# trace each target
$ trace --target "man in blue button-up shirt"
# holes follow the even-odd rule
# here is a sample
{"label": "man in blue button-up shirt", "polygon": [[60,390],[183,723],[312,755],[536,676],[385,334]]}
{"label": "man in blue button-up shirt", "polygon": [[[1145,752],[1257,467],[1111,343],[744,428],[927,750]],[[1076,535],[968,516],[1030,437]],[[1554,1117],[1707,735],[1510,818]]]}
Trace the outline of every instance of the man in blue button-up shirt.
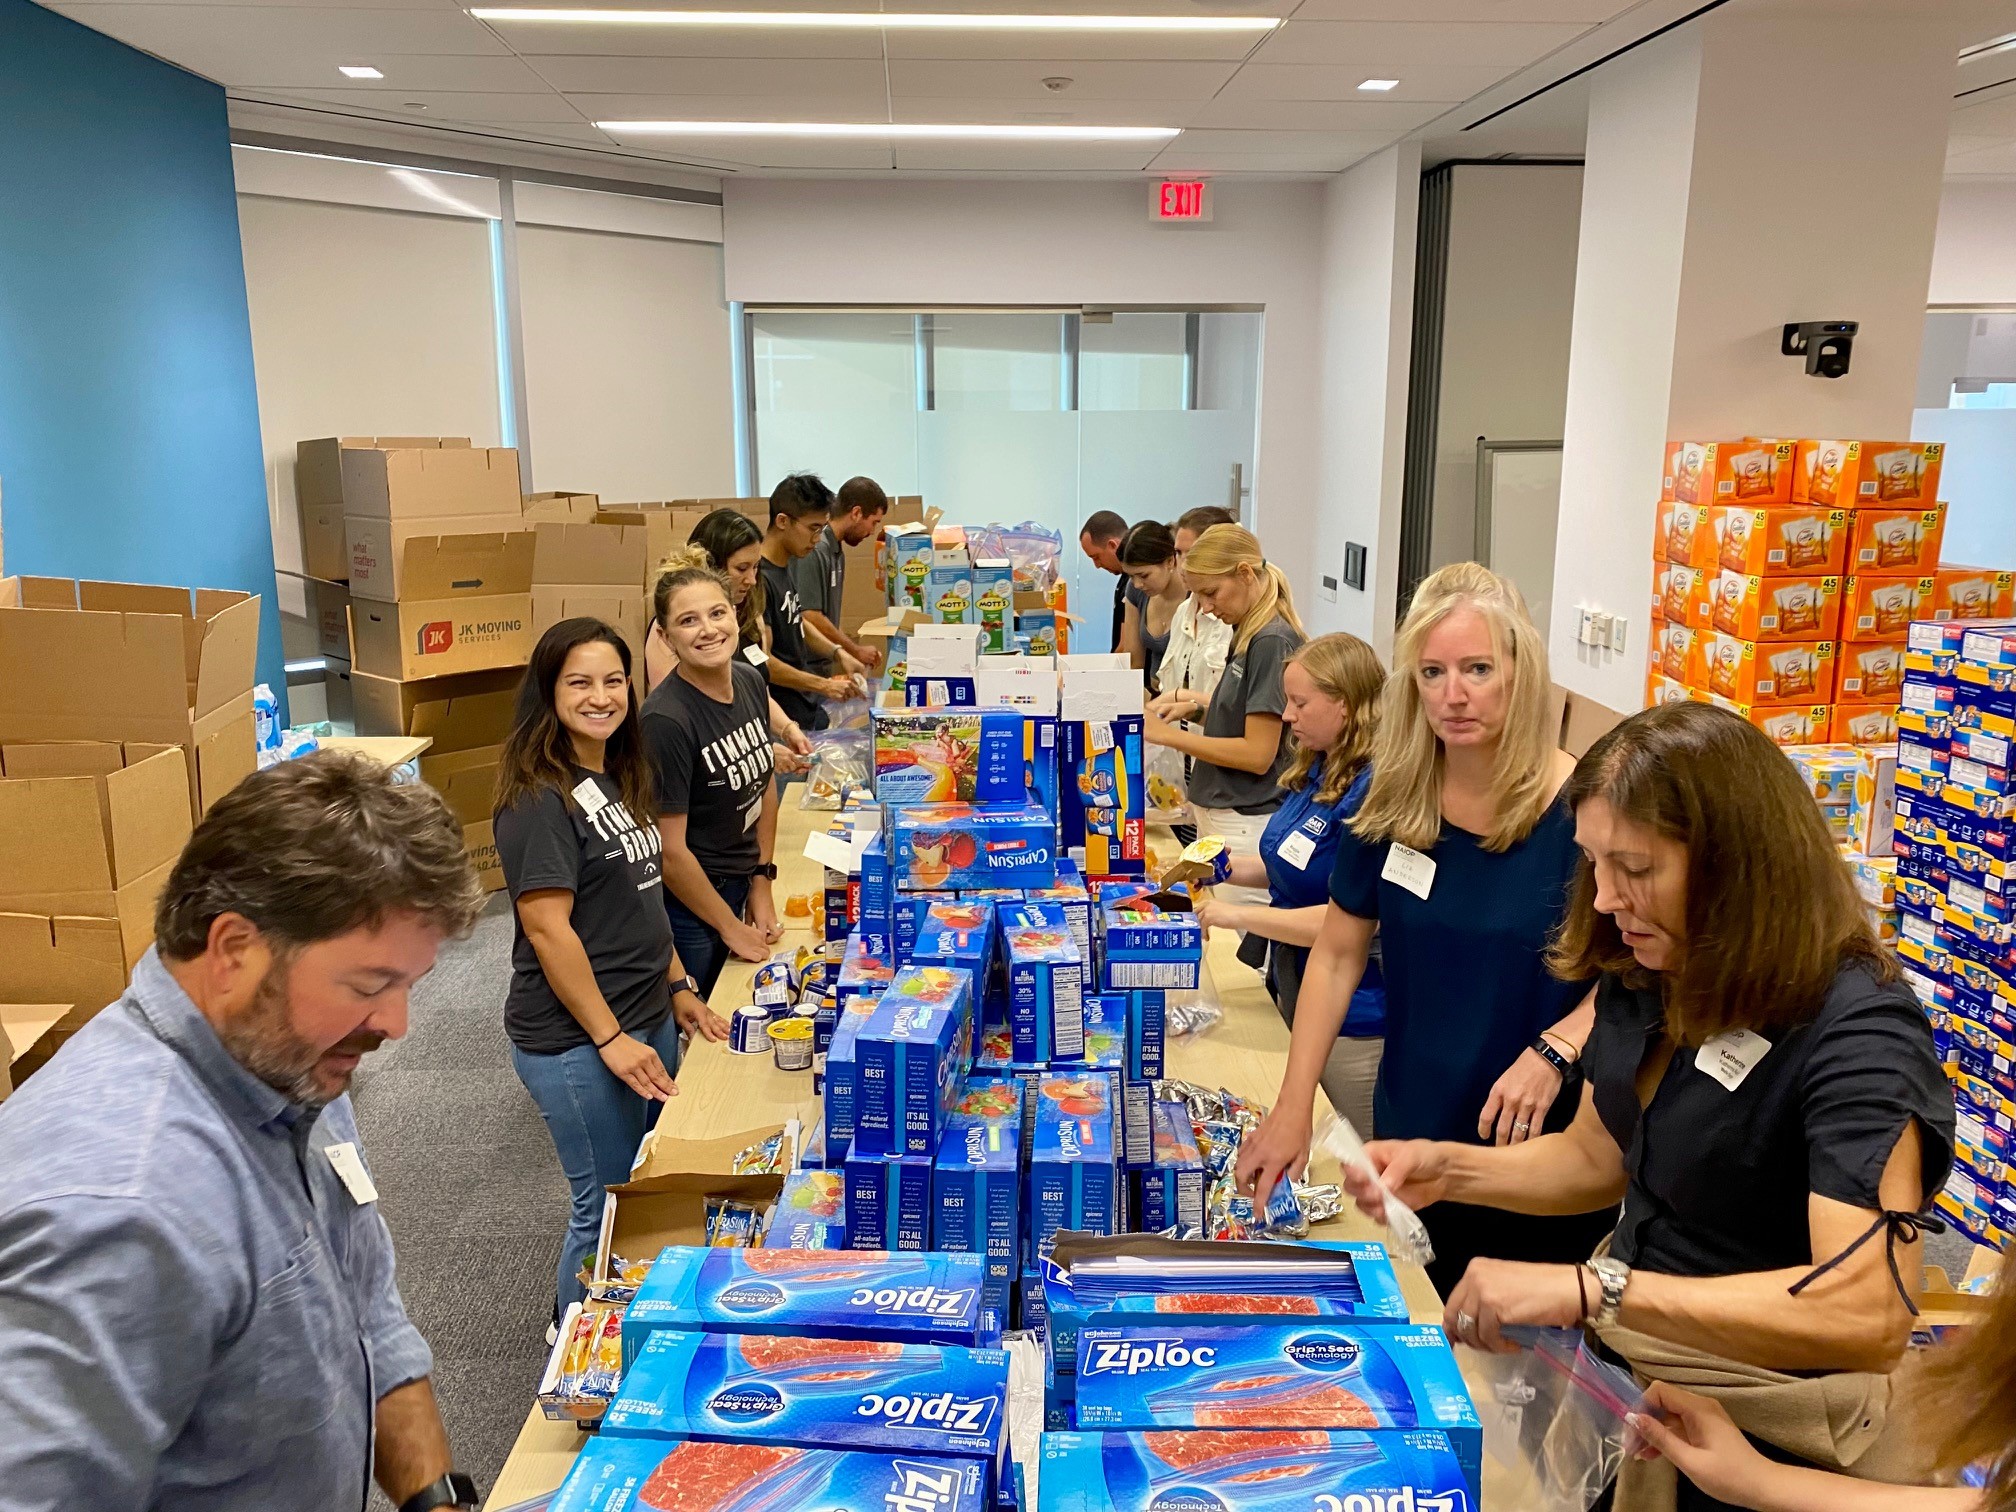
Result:
{"label": "man in blue button-up shirt", "polygon": [[258,772],[211,809],[173,869],[156,908],[156,944],[135,967],[130,986],[0,1108],[0,1510],[361,1509],[374,1474],[393,1504],[448,1505],[449,1448],[432,1392],[430,1350],[407,1318],[395,1281],[393,1248],[362,1158],[346,1088],[362,1055],[406,1031],[409,989],[432,965],[443,938],[466,931],[482,901],[455,822],[437,796],[356,758],[326,753]]}

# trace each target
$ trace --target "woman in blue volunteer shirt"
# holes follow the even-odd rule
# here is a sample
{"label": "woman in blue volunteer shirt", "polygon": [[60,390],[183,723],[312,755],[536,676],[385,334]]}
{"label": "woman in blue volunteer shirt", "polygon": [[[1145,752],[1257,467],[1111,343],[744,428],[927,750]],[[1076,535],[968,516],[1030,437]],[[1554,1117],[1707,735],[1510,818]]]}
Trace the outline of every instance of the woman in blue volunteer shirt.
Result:
{"label": "woman in blue volunteer shirt", "polygon": [[[1304,967],[1329,903],[1328,887],[1342,829],[1362,801],[1370,780],[1370,756],[1385,672],[1371,646],[1354,636],[1334,632],[1307,643],[1289,659],[1283,673],[1283,723],[1294,738],[1292,761],[1280,781],[1286,795],[1267,823],[1258,855],[1236,855],[1231,862],[1233,884],[1268,888],[1268,904],[1240,903],[1214,897],[1199,906],[1203,923],[1231,928],[1272,941],[1267,981],[1283,1017],[1292,1025]],[[1354,994],[1321,1081],[1333,1105],[1361,1131],[1371,1131],[1373,1094],[1383,1043],[1385,992],[1374,942],[1374,955]]]}

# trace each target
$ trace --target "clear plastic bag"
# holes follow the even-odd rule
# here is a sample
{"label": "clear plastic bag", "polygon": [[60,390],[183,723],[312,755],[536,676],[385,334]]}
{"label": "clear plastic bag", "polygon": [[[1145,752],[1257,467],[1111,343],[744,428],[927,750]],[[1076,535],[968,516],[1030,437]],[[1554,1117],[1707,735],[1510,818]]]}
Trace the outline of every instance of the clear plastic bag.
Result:
{"label": "clear plastic bag", "polygon": [[865,731],[850,729],[830,729],[809,736],[812,752],[799,807],[806,810],[839,811],[850,791],[867,791],[871,785],[871,739]]}
{"label": "clear plastic bag", "polygon": [[[1409,1206],[1388,1190],[1385,1200],[1385,1220],[1388,1250],[1395,1259],[1425,1266],[1434,1259],[1433,1246],[1425,1226]],[[1313,1143],[1333,1155],[1341,1165],[1356,1168],[1378,1181],[1378,1173],[1366,1155],[1363,1143],[1354,1127],[1347,1118],[1337,1114],[1316,1133]]]}
{"label": "clear plastic bag", "polygon": [[1211,987],[1207,986],[1188,993],[1169,992],[1165,1009],[1164,1038],[1177,1039],[1206,1032],[1223,1020],[1224,1012]]}
{"label": "clear plastic bag", "polygon": [[1615,1478],[1625,1455],[1637,1445],[1626,1423],[1627,1415],[1644,1410],[1642,1391],[1630,1373],[1595,1356],[1578,1330],[1507,1327],[1505,1336],[1522,1344],[1517,1353],[1499,1354],[1467,1349],[1459,1351],[1458,1359],[1483,1421],[1485,1449],[1500,1468],[1498,1503],[1528,1512],[1587,1512]]}
{"label": "clear plastic bag", "polygon": [[821,703],[826,713],[828,732],[852,731],[865,732],[869,729],[871,701],[865,690],[865,686],[857,680],[858,695],[844,699],[821,698]]}
{"label": "clear plastic bag", "polygon": [[1008,1356],[1009,1371],[1007,1416],[1008,1440],[1012,1457],[1023,1469],[1026,1510],[1037,1507],[1037,1480],[1045,1412],[1045,1357],[1041,1334],[1016,1330],[1003,1335],[1002,1345]]}
{"label": "clear plastic bag", "polygon": [[1194,818],[1187,796],[1187,779],[1183,754],[1172,747],[1149,746],[1144,757],[1144,779],[1150,822],[1174,826],[1190,824]]}

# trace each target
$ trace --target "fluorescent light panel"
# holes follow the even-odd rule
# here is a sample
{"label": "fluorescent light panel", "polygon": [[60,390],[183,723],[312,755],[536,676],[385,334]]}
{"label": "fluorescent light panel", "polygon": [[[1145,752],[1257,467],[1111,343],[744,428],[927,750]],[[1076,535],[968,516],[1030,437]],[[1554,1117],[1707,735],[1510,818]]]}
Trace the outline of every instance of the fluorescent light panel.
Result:
{"label": "fluorescent light panel", "polygon": [[608,120],[593,123],[600,129],[612,132],[675,136],[836,138],[882,140],[899,139],[961,139],[1101,141],[1167,140],[1180,134],[1181,128],[1153,126],[1087,126],[964,124],[780,122]]}
{"label": "fluorescent light panel", "polygon": [[1262,33],[1276,28],[1282,23],[1275,17],[1060,14],[985,14],[975,13],[684,11],[534,7],[482,7],[468,11],[479,20],[507,22],[549,22],[600,25],[905,30],[1167,32]]}
{"label": "fluorescent light panel", "polygon": [[339,72],[349,79],[381,79],[385,76],[379,69],[369,66],[361,66],[339,65]]}
{"label": "fluorescent light panel", "polygon": [[2016,32],[1997,37],[1982,43],[1961,50],[1958,55],[1959,61],[1963,63],[1998,54],[2016,47]]}
{"label": "fluorescent light panel", "polygon": [[1357,87],[1360,91],[1377,92],[1386,92],[1397,88],[1401,81],[1394,79],[1370,78],[1361,82]]}

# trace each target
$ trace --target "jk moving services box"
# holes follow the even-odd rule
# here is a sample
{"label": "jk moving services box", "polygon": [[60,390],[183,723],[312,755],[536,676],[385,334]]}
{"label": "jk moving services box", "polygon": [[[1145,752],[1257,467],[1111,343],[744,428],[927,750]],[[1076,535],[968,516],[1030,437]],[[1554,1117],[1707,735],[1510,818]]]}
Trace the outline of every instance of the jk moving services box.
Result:
{"label": "jk moving services box", "polygon": [[189,758],[189,791],[194,812],[201,813],[256,767],[253,696],[260,607],[258,597],[235,591],[25,577],[0,580],[0,745],[42,741],[88,741],[182,746]]}
{"label": "jk moving services box", "polygon": [[0,1003],[59,1003],[70,1005],[55,1032],[67,1033],[122,993],[130,970],[152,941],[154,909],[165,881],[192,829],[185,758],[181,747],[117,742],[61,741],[0,744]]}
{"label": "jk moving services box", "polygon": [[524,665],[535,643],[532,621],[533,532],[515,531],[510,533],[422,536],[403,541],[399,601],[383,602],[354,595],[350,606],[353,673],[400,680],[427,679],[451,673]]}
{"label": "jk moving services box", "polygon": [[518,458],[515,449],[442,444],[407,448],[343,448],[340,453],[350,589],[354,598],[390,603],[419,596],[405,581],[409,543],[417,538],[499,534],[524,530],[523,500],[519,492]]}

